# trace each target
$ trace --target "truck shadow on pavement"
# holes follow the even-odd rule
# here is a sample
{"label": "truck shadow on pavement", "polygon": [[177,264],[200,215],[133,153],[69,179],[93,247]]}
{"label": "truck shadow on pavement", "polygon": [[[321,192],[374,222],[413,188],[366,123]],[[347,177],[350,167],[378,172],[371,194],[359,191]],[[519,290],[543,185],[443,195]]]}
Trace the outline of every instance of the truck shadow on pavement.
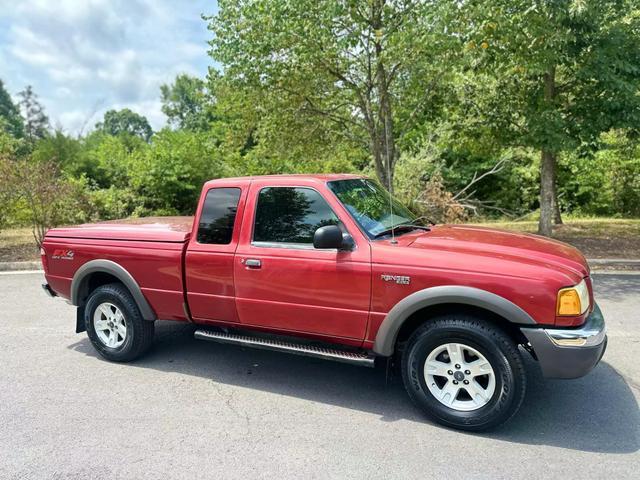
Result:
{"label": "truck shadow on pavement", "polygon": [[[221,344],[214,344],[193,339],[194,326],[161,321],[157,326],[154,348],[143,358],[131,364],[131,368],[152,369],[203,378],[221,384],[258,390],[375,414],[384,422],[403,420],[422,423],[426,434],[438,434],[432,430],[443,428],[427,419],[410,402],[399,378],[387,386],[382,371],[292,355]],[[512,420],[495,431],[476,434],[459,433],[530,445],[545,445],[587,452],[618,453],[632,453],[640,450],[640,413],[632,388],[638,389],[637,385],[629,385],[621,375],[605,361],[585,378],[567,381],[543,379],[535,362],[526,356],[528,391],[521,410]],[[105,362],[95,351],[87,337],[67,347]]]}

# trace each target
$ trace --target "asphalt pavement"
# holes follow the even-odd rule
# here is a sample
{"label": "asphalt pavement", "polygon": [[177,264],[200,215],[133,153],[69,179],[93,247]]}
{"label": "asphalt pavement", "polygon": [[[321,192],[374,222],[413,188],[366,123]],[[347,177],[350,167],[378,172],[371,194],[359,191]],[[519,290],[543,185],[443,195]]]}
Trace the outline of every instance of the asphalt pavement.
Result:
{"label": "asphalt pavement", "polygon": [[146,357],[132,364],[111,364],[96,355],[85,334],[74,334],[75,309],[61,300],[47,298],[40,287],[41,273],[0,275],[0,479],[143,479],[356,478],[377,479],[410,478],[484,479],[513,478],[639,478],[640,460],[640,275],[594,275],[596,294],[608,324],[609,346],[601,364],[585,378],[567,381],[542,379],[533,360],[528,360],[528,392],[519,415],[497,431],[479,434],[463,433],[438,426],[422,416],[410,402],[400,383],[386,385],[381,371],[291,355],[193,340],[191,325],[158,321],[154,348]]}

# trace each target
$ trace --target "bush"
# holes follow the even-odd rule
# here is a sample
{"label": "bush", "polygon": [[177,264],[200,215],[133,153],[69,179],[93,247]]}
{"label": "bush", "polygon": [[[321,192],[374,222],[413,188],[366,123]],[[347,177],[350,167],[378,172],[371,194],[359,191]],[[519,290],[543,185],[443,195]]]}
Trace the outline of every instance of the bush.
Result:
{"label": "bush", "polygon": [[603,135],[601,148],[593,154],[581,155],[577,152],[565,155],[561,158],[558,178],[560,202],[564,210],[574,214],[615,216],[620,217],[640,217],[640,145],[636,140],[629,138],[619,131],[613,131]]}
{"label": "bush", "polygon": [[78,223],[86,220],[89,216],[91,205],[86,196],[86,183],[82,180],[69,180],[62,176],[56,161],[52,160],[37,162],[26,159],[11,162],[8,171],[8,176],[11,180],[17,200],[28,214],[36,244],[40,247],[46,231],[50,228],[67,223]]}
{"label": "bush", "polygon": [[173,214],[192,214],[203,183],[211,178],[218,178],[223,175],[224,169],[216,147],[205,133],[163,130],[154,136],[149,147],[141,151],[133,158],[130,167],[130,183],[132,191],[141,199],[135,213],[140,215],[159,212]]}
{"label": "bush", "polygon": [[445,186],[442,174],[444,163],[440,157],[442,152],[431,142],[427,142],[416,155],[403,155],[397,165],[394,180],[394,191],[399,200],[408,206],[419,216],[437,223],[451,223],[463,221],[469,216],[464,207],[452,197],[455,197]]}

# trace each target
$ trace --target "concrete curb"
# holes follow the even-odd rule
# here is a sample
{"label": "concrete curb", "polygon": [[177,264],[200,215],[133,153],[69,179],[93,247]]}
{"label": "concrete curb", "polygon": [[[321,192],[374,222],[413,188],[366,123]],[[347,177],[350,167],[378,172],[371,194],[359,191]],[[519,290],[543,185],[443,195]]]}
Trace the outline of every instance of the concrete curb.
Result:
{"label": "concrete curb", "polygon": [[612,266],[612,265],[619,266],[631,266],[640,268],[640,259],[608,259],[588,259],[588,263],[593,266],[595,265]]}
{"label": "concrete curb", "polygon": [[12,271],[35,270],[42,270],[42,265],[40,261],[24,261],[22,262],[0,262],[0,272],[7,271]]}

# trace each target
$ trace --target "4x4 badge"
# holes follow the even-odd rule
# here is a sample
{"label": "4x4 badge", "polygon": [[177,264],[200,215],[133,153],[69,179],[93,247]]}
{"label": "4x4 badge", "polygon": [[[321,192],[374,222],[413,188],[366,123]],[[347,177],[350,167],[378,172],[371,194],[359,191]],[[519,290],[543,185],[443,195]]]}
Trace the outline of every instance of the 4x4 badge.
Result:
{"label": "4x4 badge", "polygon": [[410,284],[410,277],[408,276],[392,275],[386,274],[382,274],[381,277],[382,280],[388,282],[394,282],[401,285],[406,285]]}

